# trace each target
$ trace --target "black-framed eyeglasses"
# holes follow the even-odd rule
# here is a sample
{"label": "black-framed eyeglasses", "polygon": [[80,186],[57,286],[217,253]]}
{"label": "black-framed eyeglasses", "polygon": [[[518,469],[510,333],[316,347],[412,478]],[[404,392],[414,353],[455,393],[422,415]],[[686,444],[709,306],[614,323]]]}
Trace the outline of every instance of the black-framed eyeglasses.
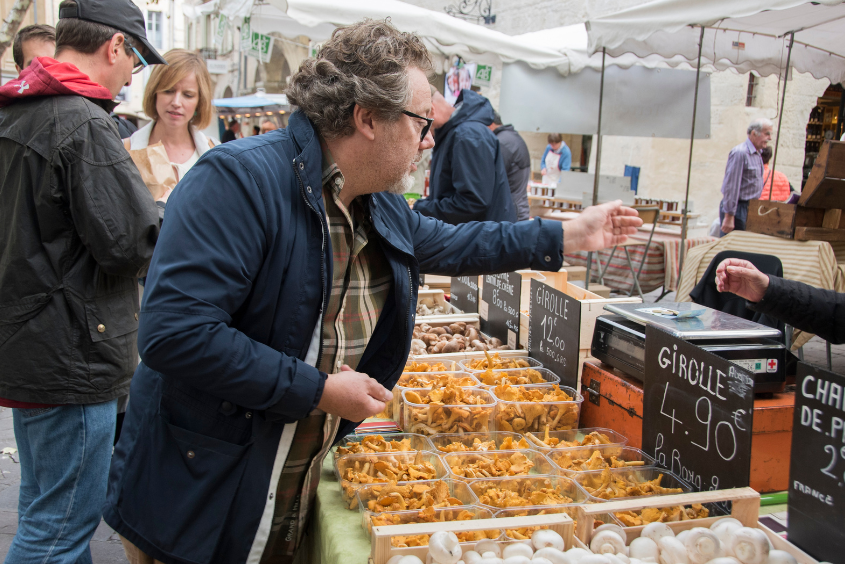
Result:
{"label": "black-framed eyeglasses", "polygon": [[410,117],[426,121],[426,124],[421,131],[420,142],[424,140],[429,131],[431,127],[433,122],[433,118],[427,118],[413,113],[403,109],[402,113]]}

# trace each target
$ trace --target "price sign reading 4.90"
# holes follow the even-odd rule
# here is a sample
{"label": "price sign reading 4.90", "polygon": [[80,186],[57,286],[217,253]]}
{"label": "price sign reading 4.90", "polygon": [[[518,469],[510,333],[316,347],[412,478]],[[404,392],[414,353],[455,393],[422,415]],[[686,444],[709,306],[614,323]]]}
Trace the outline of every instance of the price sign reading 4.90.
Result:
{"label": "price sign reading 4.90", "polygon": [[577,300],[539,281],[532,279],[530,284],[530,312],[528,346],[529,356],[538,360],[547,368],[560,377],[563,385],[577,389],[581,307]]}
{"label": "price sign reading 4.90", "polygon": [[652,326],[646,326],[645,374],[646,380],[643,411],[643,450],[657,460],[659,464],[690,484],[696,491],[704,491],[749,486],[754,391],[753,375],[733,363]]}
{"label": "price sign reading 4.90", "polygon": [[450,303],[460,310],[465,313],[478,313],[479,309],[478,298],[479,291],[478,276],[461,276],[459,277],[452,277],[450,281]]}
{"label": "price sign reading 4.90", "polygon": [[842,526],[845,515],[845,377],[799,362],[796,381],[795,408],[792,435],[787,532],[789,540],[820,561],[841,562],[845,551],[845,531]]}
{"label": "price sign reading 4.90", "polygon": [[513,349],[518,348],[519,342],[520,321],[521,275],[513,272],[493,275],[484,275],[484,284],[482,292],[482,298],[479,309],[480,325],[481,330],[489,336],[498,338],[505,342]]}

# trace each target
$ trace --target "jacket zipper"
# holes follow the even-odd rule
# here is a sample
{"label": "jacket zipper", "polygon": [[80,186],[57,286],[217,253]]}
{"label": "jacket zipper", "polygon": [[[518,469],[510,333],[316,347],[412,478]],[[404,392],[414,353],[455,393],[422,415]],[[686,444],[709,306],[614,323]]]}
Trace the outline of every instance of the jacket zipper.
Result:
{"label": "jacket zipper", "polygon": [[294,160],[293,169],[300,183],[302,196],[305,201],[307,206],[317,215],[321,228],[321,288],[322,296],[320,318],[319,341],[318,355],[315,367],[319,370],[323,352],[322,340],[324,317],[324,313],[326,309],[326,293],[325,289],[326,285],[325,268],[325,253],[326,239],[324,223],[324,219],[321,215],[311,203],[305,193],[305,187]]}

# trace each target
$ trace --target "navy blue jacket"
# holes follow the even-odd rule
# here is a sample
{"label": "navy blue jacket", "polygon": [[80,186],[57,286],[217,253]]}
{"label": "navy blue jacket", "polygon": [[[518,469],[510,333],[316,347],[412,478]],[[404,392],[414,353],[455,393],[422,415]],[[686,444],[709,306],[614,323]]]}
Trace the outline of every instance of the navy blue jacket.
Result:
{"label": "navy blue jacket", "polygon": [[[321,191],[321,148],[314,130],[303,114],[295,111],[287,128],[221,145],[206,153],[178,185],[168,202],[168,211],[149,271],[140,318],[139,349],[142,360],[132,380],[130,405],[113,459],[104,516],[109,525],[149,555],[164,562],[245,562],[271,490],[271,476],[285,425],[303,418],[319,403],[326,375],[304,362],[312,334],[327,303],[332,279],[332,255]],[[562,263],[562,230],[559,222],[481,223],[453,227],[410,210],[402,196],[380,193],[363,198],[381,247],[393,273],[392,289],[358,368],[391,389],[401,373],[411,345],[419,271],[450,275],[511,271],[522,268],[558,271]],[[343,421],[336,437],[343,438],[357,423]]]}
{"label": "navy blue jacket", "polygon": [[498,139],[487,127],[493,122],[493,108],[486,98],[470,90],[463,90],[457,101],[463,104],[443,126],[435,131],[435,147],[432,153],[429,194],[428,198],[415,202],[414,209],[418,212],[454,225],[475,221],[517,221],[517,213],[512,199],[503,156]]}

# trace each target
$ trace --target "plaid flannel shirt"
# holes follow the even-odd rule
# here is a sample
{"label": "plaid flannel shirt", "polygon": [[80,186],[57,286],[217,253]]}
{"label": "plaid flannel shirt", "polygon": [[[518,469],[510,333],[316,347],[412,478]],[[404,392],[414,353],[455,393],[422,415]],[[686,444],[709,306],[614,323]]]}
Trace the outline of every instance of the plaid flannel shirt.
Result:
{"label": "plaid flannel shirt", "polygon": [[[356,368],[372,335],[391,288],[392,274],[379,244],[369,241],[374,232],[360,201],[353,201],[348,210],[339,199],[345,181],[340,170],[324,153],[323,170],[323,197],[333,254],[333,275],[331,293],[323,317],[322,354],[318,369],[328,374],[339,372],[343,364]],[[278,482],[273,526],[260,564],[281,564],[291,562],[300,542],[316,492],[322,461],[332,443],[339,419],[319,412],[298,421],[290,452]]]}

